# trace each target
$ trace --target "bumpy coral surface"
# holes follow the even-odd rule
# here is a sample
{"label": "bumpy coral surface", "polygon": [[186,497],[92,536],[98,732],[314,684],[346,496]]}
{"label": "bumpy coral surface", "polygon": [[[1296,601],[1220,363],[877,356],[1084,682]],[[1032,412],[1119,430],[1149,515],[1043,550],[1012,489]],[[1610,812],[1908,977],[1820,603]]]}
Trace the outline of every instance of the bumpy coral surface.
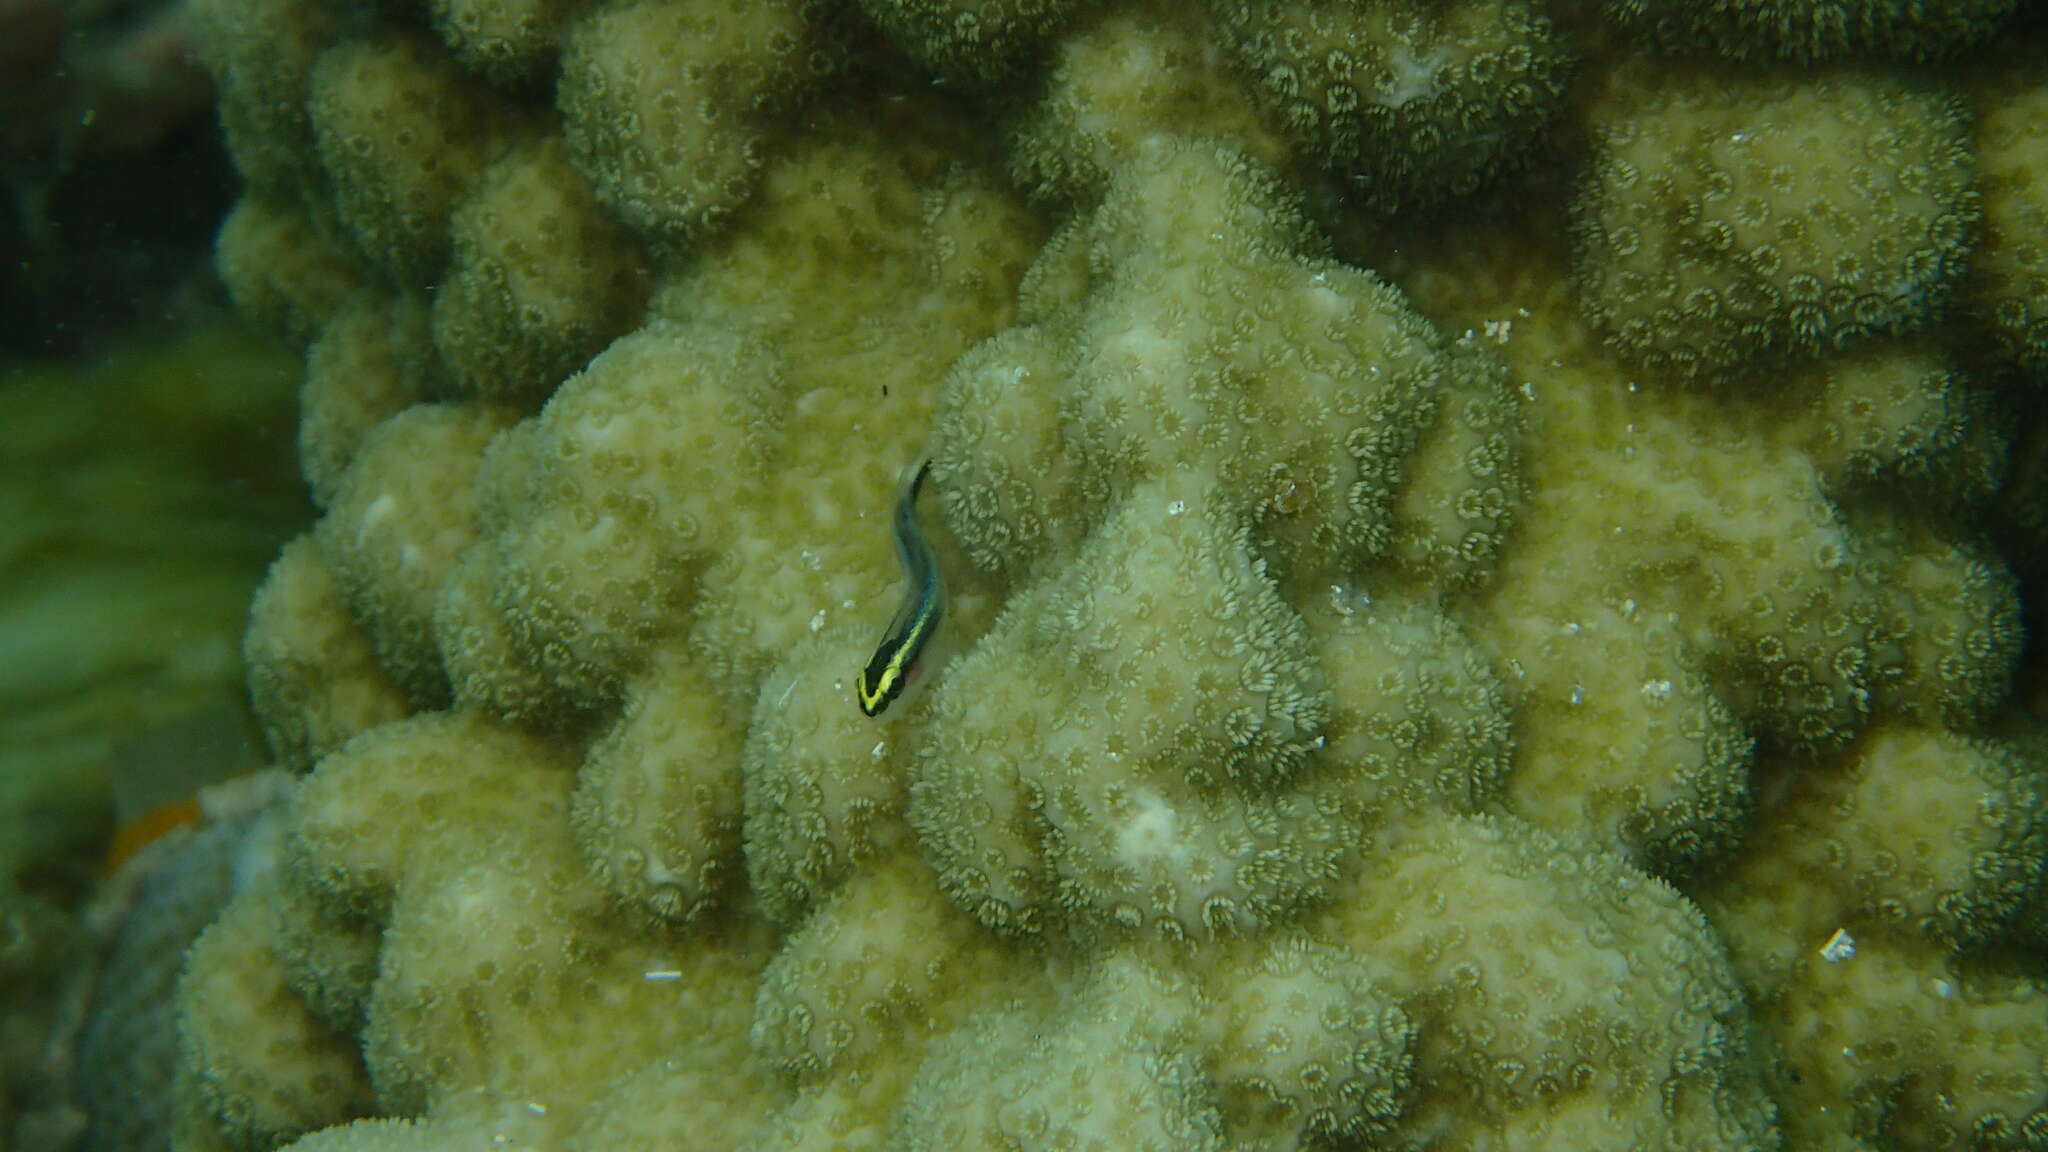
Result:
{"label": "bumpy coral surface", "polygon": [[2036,374],[2048,367],[2048,85],[2038,69],[2013,64],[1996,71],[1974,92],[1977,110],[1976,148],[1980,167],[1985,215],[1984,235],[1973,268],[1972,305],[1988,326],[1998,355],[2008,364]]}
{"label": "bumpy coral surface", "polygon": [[1908,83],[1847,72],[1794,81],[1713,79],[1618,98],[1629,106],[1610,120],[1596,115],[1600,141],[1576,213],[1582,297],[1589,316],[1607,331],[1614,347],[1654,371],[1711,382],[1856,345],[1874,334],[1911,330],[1939,317],[1963,269],[1980,216],[1963,108],[1953,94]]}
{"label": "bumpy coral surface", "polygon": [[1447,3],[1353,3],[1343,0],[1273,4],[1235,0],[1211,0],[1253,101],[1271,123],[1326,166],[1348,176],[1363,199],[1396,203],[1469,190],[1527,152],[1560,104],[1569,57],[1550,22],[1537,5],[1516,0]]}
{"label": "bumpy coral surface", "polygon": [[1903,0],[1606,0],[1605,9],[1616,23],[1667,49],[1684,51],[1706,49],[1737,59],[1819,62],[1858,56],[1915,60],[1952,55],[1992,36],[2020,0],[1950,0],[1941,4]]}
{"label": "bumpy coral surface", "polygon": [[[787,1149],[1905,1149],[2037,1147],[2048,1118],[2048,738],[2021,694],[2029,598],[1986,509],[2017,517],[2010,428],[2036,355],[2023,272],[2039,180],[2024,125],[2041,53],[1977,82],[1853,66],[1804,75],[1648,55],[1594,6],[1466,2],[457,2],[400,14],[209,0],[231,141],[252,188],[221,236],[220,264],[243,306],[307,349],[300,456],[324,518],[278,557],[250,613],[249,687],[274,759],[302,777],[279,813],[276,857],[198,942],[183,982],[179,1147],[363,1150],[468,1146]],[[947,585],[944,619],[906,695],[869,719],[853,687],[904,592],[895,533],[923,536]],[[906,471],[928,460],[921,502],[899,507]]]}

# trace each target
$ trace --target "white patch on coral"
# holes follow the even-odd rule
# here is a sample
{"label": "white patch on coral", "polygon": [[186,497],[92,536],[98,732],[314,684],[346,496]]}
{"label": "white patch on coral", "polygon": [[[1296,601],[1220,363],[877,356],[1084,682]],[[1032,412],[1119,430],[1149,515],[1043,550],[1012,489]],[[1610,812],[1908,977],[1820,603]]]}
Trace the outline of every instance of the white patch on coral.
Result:
{"label": "white patch on coral", "polygon": [[1128,795],[1130,817],[1116,833],[1115,849],[1119,861],[1137,867],[1162,862],[1169,868],[1180,869],[1188,863],[1189,851],[1182,837],[1181,820],[1177,811],[1159,794],[1149,789],[1137,788]]}
{"label": "white patch on coral", "polygon": [[661,861],[652,856],[647,856],[643,870],[643,877],[650,887],[659,888],[674,887],[681,878],[680,873],[670,868]]}
{"label": "white patch on coral", "polygon": [[387,491],[380,493],[364,507],[357,525],[357,539],[360,543],[371,530],[380,526],[387,520],[400,515],[400,501],[391,493]]}
{"label": "white patch on coral", "polygon": [[1440,51],[1416,55],[1406,44],[1397,44],[1388,56],[1389,83],[1380,95],[1379,102],[1385,106],[1397,107],[1435,94],[1438,74],[1447,61]]}

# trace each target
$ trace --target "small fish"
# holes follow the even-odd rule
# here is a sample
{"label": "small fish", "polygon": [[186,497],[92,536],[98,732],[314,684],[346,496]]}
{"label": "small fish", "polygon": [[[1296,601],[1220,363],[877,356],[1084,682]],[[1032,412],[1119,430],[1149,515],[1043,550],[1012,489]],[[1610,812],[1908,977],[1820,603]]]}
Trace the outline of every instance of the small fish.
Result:
{"label": "small fish", "polygon": [[893,516],[895,543],[908,580],[905,596],[870,661],[862,671],[857,682],[857,700],[864,715],[879,716],[916,677],[925,648],[937,631],[945,610],[945,593],[935,554],[921,532],[916,517],[916,501],[931,466],[928,459],[921,463],[900,495]]}

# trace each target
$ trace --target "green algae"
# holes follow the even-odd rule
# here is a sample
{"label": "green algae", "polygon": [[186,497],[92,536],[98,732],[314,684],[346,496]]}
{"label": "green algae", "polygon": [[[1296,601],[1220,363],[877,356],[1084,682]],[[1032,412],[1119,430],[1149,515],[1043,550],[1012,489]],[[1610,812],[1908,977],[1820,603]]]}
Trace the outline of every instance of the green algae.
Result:
{"label": "green algae", "polygon": [[293,465],[296,358],[238,325],[213,322],[161,336],[129,339],[91,359],[33,364],[0,375],[7,417],[0,425],[0,881],[66,889],[89,878],[112,824],[250,764],[253,754],[242,702],[239,640],[249,598],[271,554],[310,513]]}

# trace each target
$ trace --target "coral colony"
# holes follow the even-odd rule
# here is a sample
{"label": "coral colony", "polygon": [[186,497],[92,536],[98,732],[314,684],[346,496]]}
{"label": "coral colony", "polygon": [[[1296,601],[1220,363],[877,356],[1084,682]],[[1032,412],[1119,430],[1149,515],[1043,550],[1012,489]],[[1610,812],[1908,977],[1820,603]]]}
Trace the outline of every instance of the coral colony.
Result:
{"label": "coral colony", "polygon": [[[2023,691],[2020,581],[2048,542],[2048,468],[2014,443],[2009,405],[2048,365],[2048,41],[2015,2],[1447,0],[847,0],[440,0],[428,6],[198,0],[203,43],[246,192],[220,234],[217,262],[243,310],[305,348],[300,461],[323,518],[276,559],[250,615],[250,687],[275,763],[299,776],[179,983],[178,1148],[350,1152],[468,1147],[960,1150],[2020,1148],[2048,1142],[2048,734]],[[853,687],[904,589],[890,530],[903,470],[930,457],[922,519],[950,598],[921,692],[863,717]]]}

